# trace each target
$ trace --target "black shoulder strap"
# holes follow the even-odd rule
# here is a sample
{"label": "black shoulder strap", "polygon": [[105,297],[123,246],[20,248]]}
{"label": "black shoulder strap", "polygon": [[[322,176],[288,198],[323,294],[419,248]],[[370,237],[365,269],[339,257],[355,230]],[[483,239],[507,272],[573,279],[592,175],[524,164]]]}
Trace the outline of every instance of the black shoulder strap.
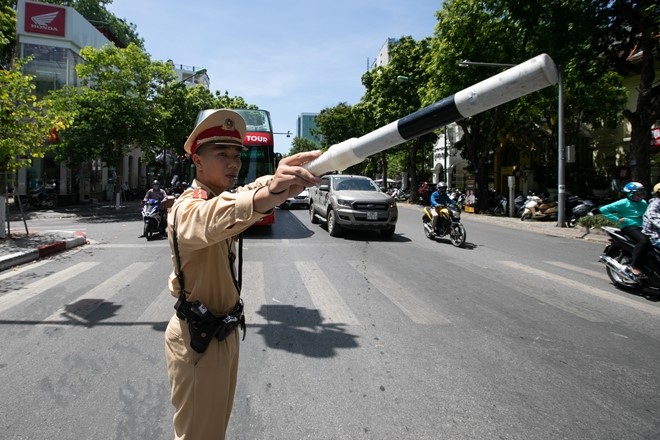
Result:
{"label": "black shoulder strap", "polygon": [[[237,289],[239,296],[241,295],[242,282],[243,250],[243,234],[241,233],[238,239],[238,277],[236,276],[234,263],[236,258],[231,247],[231,241],[228,242],[228,258],[233,281]],[[179,282],[180,288],[180,298],[185,292],[185,282],[181,266],[176,227],[177,219],[176,210],[173,210],[173,214],[174,218],[173,223],[173,233],[172,238],[174,250],[175,262],[175,274]],[[185,295],[183,295],[183,299],[185,299]]]}
{"label": "black shoulder strap", "polygon": [[241,233],[238,238],[238,278],[234,272],[235,268],[235,263],[236,257],[232,250],[232,241],[228,239],[228,258],[233,281],[240,297],[242,285],[242,271],[243,255],[242,257],[243,249],[243,234]]}
{"label": "black shoulder strap", "polygon": [[175,262],[175,274],[179,282],[180,290],[179,294],[180,298],[185,299],[185,285],[183,273],[181,269],[181,264],[179,251],[177,237],[177,231],[176,227],[177,221],[176,210],[173,210],[173,217],[174,215],[173,224],[173,234],[172,238],[174,250]]}

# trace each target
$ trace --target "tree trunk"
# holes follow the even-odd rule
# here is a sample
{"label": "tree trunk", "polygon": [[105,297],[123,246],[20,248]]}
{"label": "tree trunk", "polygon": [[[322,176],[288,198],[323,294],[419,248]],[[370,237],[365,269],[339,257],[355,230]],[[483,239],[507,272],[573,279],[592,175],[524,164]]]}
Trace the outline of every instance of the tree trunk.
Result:
{"label": "tree trunk", "polygon": [[660,86],[654,86],[655,74],[653,46],[650,42],[648,34],[642,41],[643,54],[641,75],[636,110],[632,112],[628,110],[624,111],[624,115],[631,125],[631,139],[630,156],[632,172],[632,179],[648,187],[654,183],[650,181],[650,156],[651,128],[656,121],[660,110]]}

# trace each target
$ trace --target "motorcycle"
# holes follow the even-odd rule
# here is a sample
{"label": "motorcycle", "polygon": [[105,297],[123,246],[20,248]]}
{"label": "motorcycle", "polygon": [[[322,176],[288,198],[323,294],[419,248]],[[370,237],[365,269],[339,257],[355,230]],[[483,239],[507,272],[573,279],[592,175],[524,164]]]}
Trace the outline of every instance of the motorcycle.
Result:
{"label": "motorcycle", "polygon": [[449,235],[452,244],[457,247],[463,247],[466,240],[466,229],[460,221],[460,211],[456,208],[452,206],[439,208],[438,219],[435,229],[433,228],[432,217],[432,211],[434,208],[427,206],[423,208],[424,213],[422,219],[424,230],[426,237],[433,240],[437,237]]}
{"label": "motorcycle", "polygon": [[450,191],[449,195],[450,199],[454,201],[456,204],[459,210],[462,210],[464,206],[466,198],[466,195],[463,193],[458,189],[454,189]]}
{"label": "motorcycle", "polygon": [[629,238],[621,234],[618,228],[603,226],[602,230],[608,234],[610,242],[605,248],[599,260],[606,265],[606,271],[609,278],[616,287],[626,290],[641,291],[645,288],[660,291],[660,250],[654,247],[648,252],[644,265],[641,269],[643,274],[642,276],[635,276],[631,271],[629,265],[632,259],[632,253],[635,243]]}
{"label": "motorcycle", "polygon": [[141,212],[143,219],[143,236],[149,241],[153,239],[154,235],[158,233],[163,236],[165,235],[166,223],[161,210],[161,201],[154,199],[148,199],[143,205]]}
{"label": "motorcycle", "polygon": [[54,189],[49,189],[42,186],[35,189],[30,190],[27,199],[27,208],[53,208],[57,206],[58,202],[58,196]]}
{"label": "motorcycle", "polygon": [[407,201],[409,198],[409,194],[406,192],[397,188],[395,188],[387,192],[397,201]]}
{"label": "motorcycle", "polygon": [[578,220],[582,217],[588,215],[594,210],[595,204],[591,200],[581,199],[576,196],[569,196],[567,199],[567,209],[570,209],[570,216],[567,221],[567,226],[571,228],[576,227]]}
{"label": "motorcycle", "polygon": [[493,204],[489,206],[489,210],[495,215],[508,215],[508,201],[505,196],[500,195],[496,195],[492,201]]}
{"label": "motorcycle", "polygon": [[547,202],[540,197],[535,195],[531,195],[527,197],[527,201],[524,206],[524,209],[520,217],[521,221],[524,221],[528,219],[543,220],[550,220],[557,219],[557,212],[558,210],[556,202]]}
{"label": "motorcycle", "polygon": [[520,217],[524,211],[526,202],[528,201],[528,197],[522,194],[522,193],[518,193],[514,200],[514,209],[517,217]]}

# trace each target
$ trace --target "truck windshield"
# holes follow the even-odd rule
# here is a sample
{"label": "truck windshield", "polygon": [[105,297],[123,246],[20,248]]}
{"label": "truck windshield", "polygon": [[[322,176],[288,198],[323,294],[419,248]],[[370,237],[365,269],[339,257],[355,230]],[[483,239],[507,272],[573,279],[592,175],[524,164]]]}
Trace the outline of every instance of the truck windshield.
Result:
{"label": "truck windshield", "polygon": [[376,185],[371,181],[367,179],[361,179],[353,178],[347,177],[349,178],[342,178],[334,180],[334,189],[338,191],[346,190],[363,191],[379,191]]}

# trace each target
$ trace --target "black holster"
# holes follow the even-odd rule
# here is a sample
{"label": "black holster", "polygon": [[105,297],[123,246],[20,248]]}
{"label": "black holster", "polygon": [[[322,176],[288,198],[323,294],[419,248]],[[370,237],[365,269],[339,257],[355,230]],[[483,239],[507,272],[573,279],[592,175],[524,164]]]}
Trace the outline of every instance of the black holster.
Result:
{"label": "black holster", "polygon": [[200,302],[191,303],[180,297],[175,305],[176,313],[178,318],[187,322],[191,338],[190,344],[192,349],[198,353],[204,353],[211,341],[214,337],[221,341],[226,339],[239,325],[243,331],[243,340],[245,337],[245,319],[243,313],[243,303],[240,298],[233,310],[228,314],[219,316],[215,316]]}

